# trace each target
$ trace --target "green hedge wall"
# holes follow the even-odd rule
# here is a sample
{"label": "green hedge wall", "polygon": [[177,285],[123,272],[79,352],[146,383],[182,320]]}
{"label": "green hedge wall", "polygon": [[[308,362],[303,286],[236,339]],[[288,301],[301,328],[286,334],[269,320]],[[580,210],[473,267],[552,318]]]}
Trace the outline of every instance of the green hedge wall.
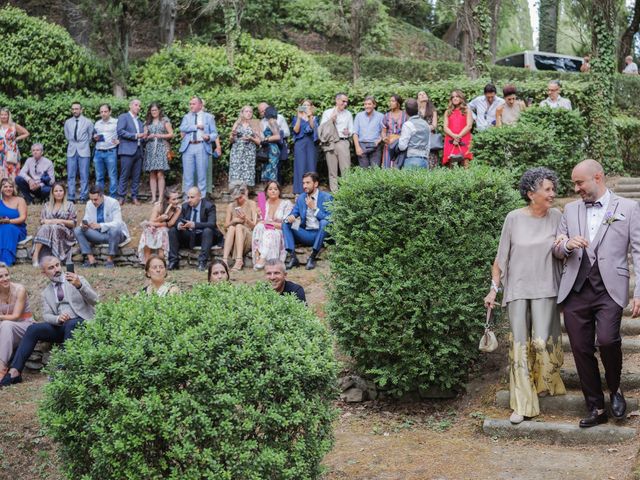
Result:
{"label": "green hedge wall", "polygon": [[475,166],[470,169],[438,169],[433,171],[355,170],[343,179],[335,195],[330,232],[336,243],[331,253],[331,273],[328,283],[329,301],[326,309],[329,321],[342,350],[353,358],[359,371],[373,378],[378,385],[396,395],[419,388],[438,387],[446,389],[459,386],[467,380],[468,367],[478,355],[477,345],[485,322],[482,298],[487,289],[490,268],[505,215],[519,205],[518,194],[511,188],[511,175],[483,166]]}
{"label": "green hedge wall", "polygon": [[78,329],[65,348],[55,350],[49,365],[64,365],[63,369],[50,368],[53,380],[47,385],[39,416],[48,433],[60,446],[61,465],[69,478],[91,480],[147,479],[151,480],[248,479],[298,480],[320,478],[322,457],[331,449],[337,364],[333,356],[333,340],[326,327],[303,304],[292,297],[282,297],[265,284],[235,286],[228,284],[201,284],[185,294],[163,297],[142,295],[99,304],[95,319]]}
{"label": "green hedge wall", "polygon": [[622,115],[613,118],[613,122],[618,133],[618,138],[619,144],[622,154],[622,160],[625,172],[634,175],[640,175],[640,118]]}

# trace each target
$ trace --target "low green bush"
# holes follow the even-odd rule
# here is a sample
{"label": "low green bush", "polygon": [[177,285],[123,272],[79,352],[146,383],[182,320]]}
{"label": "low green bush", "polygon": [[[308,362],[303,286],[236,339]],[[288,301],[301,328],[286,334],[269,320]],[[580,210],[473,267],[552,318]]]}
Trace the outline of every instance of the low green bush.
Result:
{"label": "low green bush", "polygon": [[10,96],[40,96],[67,90],[83,90],[103,93],[109,90],[109,75],[105,65],[87,50],[79,46],[63,27],[29,15],[21,9],[9,6],[0,9],[0,37],[2,41],[2,51],[0,63],[0,92]]}
{"label": "low green bush", "polygon": [[341,180],[340,189],[335,193],[330,230],[336,244],[331,253],[331,271],[327,284],[329,299],[326,310],[329,321],[342,350],[353,358],[358,369],[394,395],[431,386],[446,389],[459,386],[466,381],[468,368],[478,354],[477,346],[483,327],[485,314],[481,300],[488,287],[490,268],[505,215],[519,204],[517,193],[511,188],[511,175],[483,166],[476,166],[469,169],[439,169],[432,171],[363,170],[357,168]]}
{"label": "low green bush", "polygon": [[99,305],[95,320],[77,331],[73,339],[53,353],[50,365],[65,365],[62,369],[48,371],[54,378],[46,387],[39,414],[47,433],[58,443],[61,462],[68,478],[105,480],[138,479],[228,479],[317,479],[321,473],[320,462],[332,445],[336,368],[329,331],[304,305],[292,297],[281,297],[264,283],[254,286],[198,285],[188,293],[162,298],[154,296],[129,297]]}
{"label": "low green bush", "polygon": [[480,163],[506,169],[512,173],[515,186],[526,169],[536,166],[545,166],[552,169],[558,174],[559,180],[558,193],[564,195],[571,190],[571,172],[576,163],[584,159],[585,123],[584,118],[575,110],[554,109],[534,107],[524,111],[517,125],[490,129],[474,134],[472,148],[475,160]]}
{"label": "low green bush", "polygon": [[623,115],[613,117],[613,123],[618,133],[618,139],[621,152],[625,172],[634,175],[640,175],[640,119],[634,117]]}

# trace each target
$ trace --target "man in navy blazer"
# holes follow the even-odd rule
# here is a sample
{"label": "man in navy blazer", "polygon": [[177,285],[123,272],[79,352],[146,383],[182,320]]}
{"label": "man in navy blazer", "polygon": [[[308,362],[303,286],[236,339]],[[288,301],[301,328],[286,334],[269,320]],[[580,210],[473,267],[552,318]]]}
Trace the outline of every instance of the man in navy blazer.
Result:
{"label": "man in navy blazer", "polygon": [[[326,227],[329,222],[330,214],[326,208],[333,199],[332,194],[318,190],[319,178],[317,172],[309,172],[304,174],[302,182],[304,193],[299,196],[291,213],[282,224],[285,246],[289,256],[286,266],[288,270],[299,265],[295,252],[295,241],[307,246],[313,246],[312,254],[308,259],[305,269],[310,270],[315,268],[317,255],[323,246],[326,235]],[[301,221],[298,229],[292,228],[292,224],[299,217]]]}
{"label": "man in navy blazer", "polygon": [[[183,165],[183,192],[187,192],[195,185],[194,176],[197,175],[197,184],[202,196],[206,196],[207,182],[207,172],[209,164],[209,158],[212,153],[211,143],[215,143],[218,136],[214,116],[204,110],[204,103],[200,97],[194,96],[189,101],[190,112],[183,117],[180,127],[182,139],[180,149]],[[220,147],[216,146],[217,157],[221,154]]]}
{"label": "man in navy blazer", "polygon": [[119,141],[118,150],[118,154],[120,158],[120,175],[118,193],[120,204],[124,204],[128,188],[128,184],[131,179],[131,197],[134,204],[139,205],[138,197],[138,193],[142,169],[143,155],[143,146],[146,136],[144,132],[144,124],[138,117],[141,107],[141,102],[134,98],[129,104],[129,112],[119,115],[117,123],[117,132]]}

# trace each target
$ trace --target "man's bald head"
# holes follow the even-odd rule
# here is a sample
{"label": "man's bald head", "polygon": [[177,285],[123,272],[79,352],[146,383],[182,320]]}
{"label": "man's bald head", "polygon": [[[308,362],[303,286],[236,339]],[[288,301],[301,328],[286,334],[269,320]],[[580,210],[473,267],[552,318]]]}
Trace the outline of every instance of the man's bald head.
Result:
{"label": "man's bald head", "polygon": [[586,159],[577,164],[574,168],[574,170],[578,170],[589,175],[595,175],[599,173],[604,176],[604,170],[601,164],[595,160],[591,159]]}
{"label": "man's bald head", "polygon": [[572,181],[574,184],[574,191],[581,196],[583,200],[591,202],[595,201],[604,195],[606,191],[605,177],[602,165],[598,162],[592,159],[586,159],[575,166],[572,172]]}
{"label": "man's bald head", "polygon": [[190,206],[193,207],[197,206],[200,203],[201,199],[201,193],[198,187],[191,187],[187,192],[187,201]]}

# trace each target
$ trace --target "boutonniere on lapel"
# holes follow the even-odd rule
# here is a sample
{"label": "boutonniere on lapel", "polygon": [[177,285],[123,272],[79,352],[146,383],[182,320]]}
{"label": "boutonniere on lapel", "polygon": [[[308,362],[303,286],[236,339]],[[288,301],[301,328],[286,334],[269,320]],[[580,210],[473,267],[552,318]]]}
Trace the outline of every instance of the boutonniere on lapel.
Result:
{"label": "boutonniere on lapel", "polygon": [[610,225],[617,221],[620,221],[625,219],[625,215],[621,213],[615,214],[614,213],[609,211],[610,212],[606,212],[603,223],[603,225]]}

